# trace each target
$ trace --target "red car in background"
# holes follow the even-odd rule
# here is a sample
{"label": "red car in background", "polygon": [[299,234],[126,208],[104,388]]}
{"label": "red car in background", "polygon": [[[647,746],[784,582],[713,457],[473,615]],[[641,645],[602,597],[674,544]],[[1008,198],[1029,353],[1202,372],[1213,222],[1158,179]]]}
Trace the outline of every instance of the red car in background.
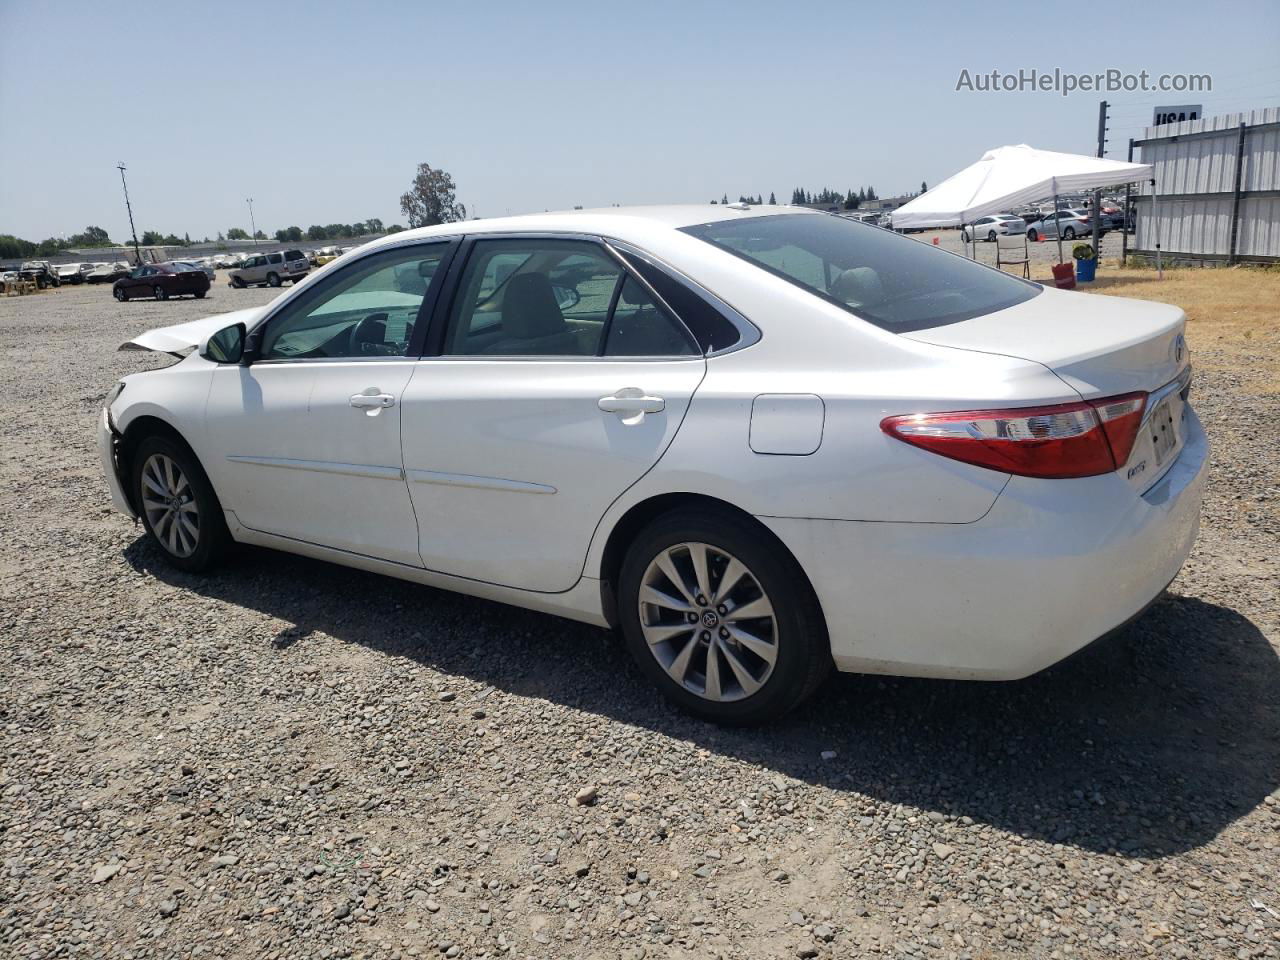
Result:
{"label": "red car in background", "polygon": [[113,285],[113,294],[118,301],[139,298],[153,298],[157,300],[167,300],[170,296],[191,295],[197,298],[204,298],[210,288],[210,281],[206,273],[198,267],[189,264],[169,263],[145,264],[134,268],[128,275],[117,280]]}

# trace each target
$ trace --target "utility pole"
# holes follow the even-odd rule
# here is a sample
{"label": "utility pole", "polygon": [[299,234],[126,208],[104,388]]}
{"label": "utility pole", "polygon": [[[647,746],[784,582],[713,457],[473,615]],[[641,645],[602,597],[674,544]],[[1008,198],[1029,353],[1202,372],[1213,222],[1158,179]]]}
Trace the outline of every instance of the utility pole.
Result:
{"label": "utility pole", "polygon": [[246,198],[251,219],[251,231],[252,237],[256,246],[258,242],[257,236],[256,225],[253,213],[253,198]]}
{"label": "utility pole", "polygon": [[[1093,237],[1093,245],[1096,257],[1101,261],[1101,206],[1102,192],[1101,188],[1095,188],[1093,195],[1092,227]],[[1106,133],[1108,129],[1107,124],[1109,103],[1105,100],[1100,102],[1097,139],[1097,157],[1102,159],[1105,155]]]}
{"label": "utility pole", "polygon": [[119,162],[117,167],[121,174],[123,190],[131,228],[131,232],[135,249],[136,265],[140,266],[142,262],[141,258],[139,245],[130,204],[125,175],[126,167],[123,162]]}

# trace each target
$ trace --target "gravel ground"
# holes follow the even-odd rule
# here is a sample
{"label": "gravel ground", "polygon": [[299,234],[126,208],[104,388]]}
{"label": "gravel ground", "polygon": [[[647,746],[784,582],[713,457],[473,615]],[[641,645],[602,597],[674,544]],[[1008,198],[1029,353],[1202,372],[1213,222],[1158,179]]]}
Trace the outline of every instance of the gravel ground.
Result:
{"label": "gravel ground", "polygon": [[114,379],[165,358],[114,350],[139,330],[264,301],[275,291],[231,291],[219,282],[209,301],[115,303],[106,289],[83,287],[0,301],[0,532],[0,722],[4,730],[0,788],[0,955],[8,957],[700,957],[1280,957],[1280,630],[1276,600],[1280,419],[1276,396],[1254,395],[1232,344],[1190,345],[1213,366],[1198,377],[1194,396],[1216,446],[1200,544],[1168,596],[1119,635],[1028,681],[996,685],[836,676],[809,705],[775,728],[735,731],[695,722],[665,707],[602,630],[264,550],[241,549],[227,569],[206,580],[169,571],[128,520],[111,512],[93,445],[95,418]]}

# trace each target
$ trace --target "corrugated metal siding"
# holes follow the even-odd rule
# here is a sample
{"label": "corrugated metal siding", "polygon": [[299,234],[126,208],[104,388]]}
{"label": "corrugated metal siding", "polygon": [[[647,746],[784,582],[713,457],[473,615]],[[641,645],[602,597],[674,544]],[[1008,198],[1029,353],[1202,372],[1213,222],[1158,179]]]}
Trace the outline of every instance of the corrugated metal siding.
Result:
{"label": "corrugated metal siding", "polygon": [[[1268,108],[1244,113],[1228,114],[1145,129],[1143,140],[1220,130],[1221,136],[1140,146],[1140,161],[1153,164],[1158,193],[1158,225],[1152,219],[1149,184],[1142,184],[1138,194],[1148,199],[1139,205],[1134,248],[1142,250],[1154,249],[1153,228],[1157,227],[1163,251],[1171,256],[1180,253],[1227,257],[1230,251],[1232,198],[1177,199],[1179,194],[1233,193],[1235,189],[1236,158],[1239,124],[1250,126],[1280,121],[1280,108]],[[1280,257],[1280,199],[1242,197],[1236,250],[1239,256]],[[1280,129],[1259,132],[1247,131],[1241,180],[1243,191],[1280,191]]]}

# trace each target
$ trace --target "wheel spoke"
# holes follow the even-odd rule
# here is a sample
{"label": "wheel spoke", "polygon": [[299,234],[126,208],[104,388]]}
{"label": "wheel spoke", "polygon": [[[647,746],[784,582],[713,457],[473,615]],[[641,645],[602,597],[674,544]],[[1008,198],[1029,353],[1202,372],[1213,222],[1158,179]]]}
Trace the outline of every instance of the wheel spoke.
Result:
{"label": "wheel spoke", "polygon": [[167,540],[170,550],[175,554],[179,553],[177,533],[177,525],[174,521],[172,515],[170,515],[167,531]]}
{"label": "wheel spoke", "polygon": [[154,493],[161,497],[165,497],[165,491],[161,483],[156,480],[149,472],[144,472],[143,477],[144,484]]}
{"label": "wheel spoke", "polygon": [[691,635],[689,640],[667,669],[669,674],[683,685],[687,674],[692,656],[698,647],[698,643],[695,637]]}
{"label": "wheel spoke", "polygon": [[773,665],[776,659],[777,653],[776,645],[751,634],[738,627],[727,625],[731,638],[753,653],[768,664]]}
{"label": "wheel spoke", "polygon": [[773,609],[767,597],[763,596],[731,610],[724,616],[727,621],[732,622],[773,616]]}
{"label": "wheel spoke", "polygon": [[722,602],[747,572],[745,567],[735,558],[731,558],[720,579],[713,597],[713,602],[718,603]]}
{"label": "wheel spoke", "polygon": [[166,482],[166,493],[172,494],[176,487],[176,483],[174,473],[174,465],[172,461],[166,457],[161,461],[163,465]]}
{"label": "wheel spoke", "polygon": [[673,625],[664,625],[644,626],[643,631],[648,644],[653,645],[670,640],[683,634],[693,632],[697,626],[693,624],[682,623]]}
{"label": "wheel spoke", "polygon": [[719,642],[717,637],[713,637],[707,649],[705,694],[708,698],[719,701],[723,699],[723,695],[720,674],[719,659],[717,652]]}
{"label": "wheel spoke", "polygon": [[690,612],[694,610],[693,605],[673,597],[649,585],[644,585],[639,593],[641,602],[650,604],[672,610],[683,612]]}
{"label": "wheel spoke", "polygon": [[761,685],[750,673],[729,645],[725,644],[721,648],[724,657],[745,695],[749,696],[757,691]]}
{"label": "wheel spoke", "polygon": [[705,544],[697,543],[688,544],[689,552],[697,584],[698,594],[710,603],[711,592],[708,567],[707,548]]}
{"label": "wheel spoke", "polygon": [[694,597],[685,583],[683,578],[674,563],[669,550],[663,552],[656,560],[658,567],[675,588],[679,591],[691,608],[694,603]]}
{"label": "wheel spoke", "polygon": [[192,542],[198,539],[199,532],[197,527],[186,514],[180,513],[176,515],[176,522],[185,533],[189,534]]}

